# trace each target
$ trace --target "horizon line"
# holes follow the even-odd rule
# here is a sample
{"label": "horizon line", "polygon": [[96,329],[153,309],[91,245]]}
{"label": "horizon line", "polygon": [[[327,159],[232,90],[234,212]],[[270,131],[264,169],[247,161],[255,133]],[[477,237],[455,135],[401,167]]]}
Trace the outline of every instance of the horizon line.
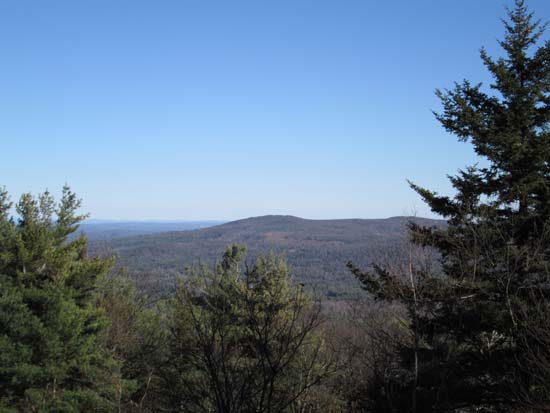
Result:
{"label": "horizon line", "polygon": [[256,218],[275,217],[282,217],[295,218],[304,220],[317,221],[351,220],[384,220],[398,218],[411,218],[435,220],[445,220],[444,218],[436,217],[431,217],[411,215],[395,215],[384,217],[372,217],[368,218],[362,217],[332,218],[309,218],[288,214],[266,214],[264,215],[255,215],[246,217],[231,219],[158,219],[154,218],[140,219],[132,219],[124,218],[120,219],[108,218],[92,218],[83,220],[81,223],[91,223],[95,222],[100,223],[157,223],[161,224],[164,223],[168,224],[171,223],[175,224],[180,223],[226,223]]}

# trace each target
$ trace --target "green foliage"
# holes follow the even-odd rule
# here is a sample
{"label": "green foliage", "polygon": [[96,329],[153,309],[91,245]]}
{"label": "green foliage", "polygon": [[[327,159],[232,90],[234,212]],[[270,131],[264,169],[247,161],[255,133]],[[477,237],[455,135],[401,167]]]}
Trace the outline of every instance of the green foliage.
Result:
{"label": "green foliage", "polygon": [[99,344],[99,336],[107,324],[104,313],[97,305],[96,287],[110,269],[111,261],[86,258],[86,240],[82,237],[69,242],[67,237],[77,229],[77,224],[83,217],[76,214],[81,201],[65,186],[60,203],[56,204],[52,196],[46,192],[35,198],[28,194],[23,195],[15,208],[20,218],[16,220],[9,217],[10,205],[6,191],[0,191],[0,349],[0,405],[4,410],[76,412],[100,408],[109,409],[110,390],[105,379],[113,361]]}
{"label": "green foliage", "polygon": [[62,200],[57,204],[48,192],[36,198],[26,193],[16,206],[18,219],[10,218],[11,205],[6,191],[0,192],[0,411],[74,412],[89,411],[169,411],[270,412],[305,411],[320,400],[312,389],[328,372],[329,364],[324,360],[323,343],[319,333],[320,309],[303,290],[303,285],[293,285],[283,260],[274,256],[259,259],[251,268],[242,269],[246,254],[244,248],[231,245],[216,268],[202,267],[181,283],[173,299],[151,305],[146,297],[138,294],[134,285],[124,273],[108,275],[113,261],[87,257],[87,239],[73,236],[82,217],[76,214],[81,203],[68,188],[64,188]]}
{"label": "green foliage", "polygon": [[445,197],[411,183],[434,212],[448,219],[449,227],[434,229],[411,224],[411,236],[417,244],[436,249],[442,256],[444,276],[428,272],[412,264],[405,278],[382,268],[372,273],[364,273],[352,267],[365,288],[380,300],[399,301],[406,307],[409,317],[411,339],[401,346],[401,363],[395,370],[397,374],[384,385],[397,391],[399,411],[456,411],[462,409],[493,411],[507,410],[530,403],[531,408],[548,396],[548,372],[528,372],[526,354],[546,351],[537,342],[537,334],[525,335],[529,318],[525,313],[535,290],[538,296],[548,300],[550,205],[550,136],[548,126],[550,119],[550,42],[531,52],[545,30],[526,9],[523,1],[517,0],[505,23],[506,37],[500,44],[506,53],[504,57],[493,59],[482,49],[481,58],[494,79],[491,89],[497,92],[493,95],[487,94],[481,84],[475,85],[465,81],[452,89],[437,92],[444,110],[436,116],[446,130],[473,146],[477,154],[484,158],[486,166],[470,167],[449,179],[457,193],[454,197]]}
{"label": "green foliage", "polygon": [[320,321],[319,312],[301,286],[292,286],[284,261],[277,257],[260,258],[252,268],[247,268],[243,276],[240,269],[245,256],[244,247],[232,246],[227,249],[222,261],[212,270],[204,266],[188,280],[181,283],[169,307],[169,358],[160,376],[164,385],[161,392],[166,404],[176,411],[189,412],[211,411],[224,412],[286,412],[301,402],[310,388],[321,380],[328,371],[328,365],[321,360],[322,342],[317,332]]}
{"label": "green foliage", "polygon": [[167,333],[162,306],[150,306],[147,296],[138,295],[133,281],[123,272],[111,277],[101,286],[100,306],[105,309],[109,323],[103,342],[104,347],[113,354],[117,362],[116,366],[118,370],[113,374],[114,384],[116,391],[116,403],[119,409],[126,411],[155,411],[156,401],[154,397],[154,388],[157,378],[156,374],[164,362],[166,349],[165,343]]}

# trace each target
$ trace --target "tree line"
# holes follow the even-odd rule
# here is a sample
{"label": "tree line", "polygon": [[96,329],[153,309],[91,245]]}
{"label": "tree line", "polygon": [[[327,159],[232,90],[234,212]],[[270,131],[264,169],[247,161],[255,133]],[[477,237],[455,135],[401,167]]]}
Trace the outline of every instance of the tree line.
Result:
{"label": "tree line", "polygon": [[231,244],[215,266],[190,267],[170,297],[152,303],[124,272],[112,272],[114,259],[88,256],[86,237],[71,238],[84,216],[78,214],[81,200],[66,186],[58,203],[47,191],[37,197],[25,193],[13,209],[7,190],[0,190],[0,412],[319,412],[550,412],[550,42],[540,42],[546,26],[534,19],[522,0],[517,0],[505,19],[504,56],[494,59],[482,48],[480,57],[494,80],[489,88],[465,80],[449,90],[437,91],[443,110],[435,116],[447,131],[473,146],[484,164],[468,167],[450,178],[455,194],[447,197],[410,183],[434,212],[448,220],[447,227],[411,226],[406,260],[376,264],[368,272],[349,262],[350,276],[355,276],[365,292],[364,299],[350,302],[348,311],[331,312],[291,277],[282,257],[269,254],[252,263],[246,261],[246,248]]}
{"label": "tree line", "polygon": [[202,267],[190,270],[171,298],[153,305],[138,295],[130,279],[121,274],[108,277],[112,259],[91,258],[86,255],[86,240],[84,236],[70,242],[67,237],[78,228],[76,224],[84,217],[75,214],[81,203],[69,189],[65,188],[59,204],[46,192],[36,198],[24,194],[16,207],[19,217],[16,222],[7,216],[10,205],[6,191],[0,193],[1,216],[0,319],[0,411],[74,412],[83,411],[126,411],[231,412],[254,411],[277,412],[308,408],[308,390],[318,384],[331,370],[319,329],[321,320],[320,309],[300,285],[292,285],[284,260],[273,255],[262,258],[242,272],[240,266],[244,265],[245,248],[231,245],[215,268]]}

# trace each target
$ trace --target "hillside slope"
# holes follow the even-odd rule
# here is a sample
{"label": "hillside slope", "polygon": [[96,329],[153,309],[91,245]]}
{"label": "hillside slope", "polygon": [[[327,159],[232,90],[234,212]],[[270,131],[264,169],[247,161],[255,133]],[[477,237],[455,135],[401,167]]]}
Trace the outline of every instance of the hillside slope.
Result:
{"label": "hillside slope", "polygon": [[162,291],[171,286],[176,275],[182,273],[185,267],[203,262],[211,264],[220,258],[226,246],[232,243],[244,244],[248,247],[250,261],[261,254],[284,253],[295,278],[317,292],[332,298],[352,293],[358,286],[344,264],[350,260],[363,267],[368,267],[374,262],[382,262],[402,255],[406,233],[406,225],[411,219],[426,226],[443,225],[443,221],[419,218],[399,217],[380,219],[309,220],[290,216],[264,216],[235,221],[208,228],[181,232],[172,232],[131,237],[112,240],[108,245],[119,258],[119,264],[127,268],[143,287],[156,292]]}

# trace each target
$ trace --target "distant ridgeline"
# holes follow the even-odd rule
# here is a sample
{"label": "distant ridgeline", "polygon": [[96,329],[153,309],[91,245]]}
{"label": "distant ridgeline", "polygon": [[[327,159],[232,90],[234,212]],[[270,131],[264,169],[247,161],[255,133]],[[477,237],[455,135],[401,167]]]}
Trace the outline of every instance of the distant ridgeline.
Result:
{"label": "distant ridgeline", "polygon": [[98,220],[89,220],[80,224],[79,230],[76,235],[81,233],[85,233],[90,241],[109,241],[115,238],[118,238],[166,232],[191,230],[209,227],[223,223],[226,221],[176,221],[172,222],[164,221],[132,221]]}
{"label": "distant ridgeline", "polygon": [[284,253],[295,281],[304,283],[307,288],[330,299],[338,299],[353,296],[359,291],[356,281],[346,267],[348,260],[363,268],[369,268],[373,262],[380,263],[403,260],[406,255],[407,235],[407,222],[413,221],[428,226],[443,226],[445,221],[410,217],[396,217],[385,219],[308,220],[290,216],[264,216],[231,222],[206,228],[182,231],[171,228],[165,230],[170,232],[149,231],[149,234],[122,238],[101,236],[97,233],[90,233],[91,242],[90,249],[92,254],[117,254],[119,266],[125,267],[141,289],[154,296],[163,295],[172,290],[176,277],[184,273],[185,268],[203,263],[211,264],[218,260],[228,244],[242,244],[247,247],[250,261],[261,255],[272,253]]}

